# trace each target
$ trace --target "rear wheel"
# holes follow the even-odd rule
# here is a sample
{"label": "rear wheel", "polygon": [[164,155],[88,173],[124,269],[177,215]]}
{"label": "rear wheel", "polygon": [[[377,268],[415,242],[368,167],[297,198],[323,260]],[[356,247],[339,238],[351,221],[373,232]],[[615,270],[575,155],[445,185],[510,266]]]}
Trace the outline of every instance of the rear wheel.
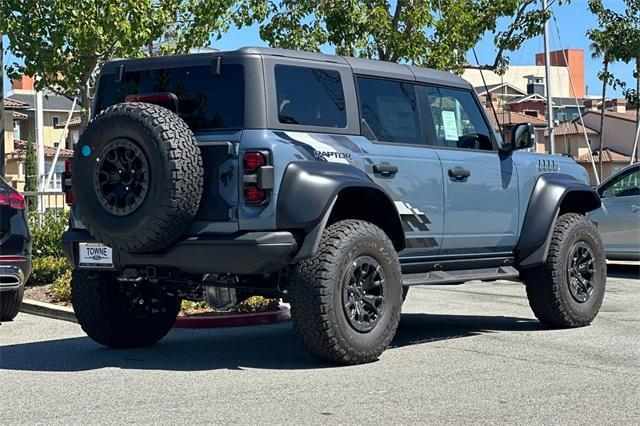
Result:
{"label": "rear wheel", "polygon": [[97,342],[106,346],[119,348],[142,347],[154,344],[167,334],[174,324],[180,308],[180,298],[169,296],[158,290],[150,283],[131,284],[118,282],[112,273],[98,273],[79,271],[74,271],[72,281],[72,300],[75,313],[79,323],[88,336]]}
{"label": "rear wheel", "polygon": [[292,273],[290,284],[292,303],[292,317],[295,332],[308,351],[316,357],[337,364],[359,364],[376,360],[388,346],[395,334],[399,322],[402,299],[401,274],[397,253],[387,235],[378,227],[370,223],[357,220],[345,220],[329,226],[324,232],[317,252],[313,257],[298,264]]}
{"label": "rear wheel", "polygon": [[23,300],[24,288],[21,288],[17,290],[4,292],[0,292],[0,321],[10,321],[16,317],[20,309]]}
{"label": "rear wheel", "polygon": [[521,271],[526,286],[528,299],[533,312],[540,321],[551,327],[558,328],[580,327],[590,324],[599,311],[604,297],[606,278],[606,263],[604,249],[596,228],[592,222],[583,215],[571,213],[559,217],[554,229],[547,259],[545,265]]}

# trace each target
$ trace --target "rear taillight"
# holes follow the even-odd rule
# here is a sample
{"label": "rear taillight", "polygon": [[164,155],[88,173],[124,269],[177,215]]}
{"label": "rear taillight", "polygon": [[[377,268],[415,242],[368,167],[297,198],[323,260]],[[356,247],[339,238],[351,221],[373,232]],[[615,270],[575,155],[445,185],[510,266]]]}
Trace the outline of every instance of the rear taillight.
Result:
{"label": "rear taillight", "polygon": [[6,256],[0,256],[0,263],[5,262],[12,262],[10,263],[19,262],[23,262],[27,260],[28,259],[23,256],[10,256],[4,255]]}
{"label": "rear taillight", "polygon": [[250,204],[257,204],[261,203],[265,201],[265,192],[254,185],[245,185],[244,190],[245,201]]}
{"label": "rear taillight", "polygon": [[72,175],[73,163],[73,159],[67,159],[64,164],[63,185],[63,190],[65,194],[65,201],[67,205],[73,205],[74,201],[71,179]]}
{"label": "rear taillight", "polygon": [[257,169],[266,164],[266,160],[264,154],[257,152],[247,152],[244,156],[244,170],[245,174],[256,173]]}
{"label": "rear taillight", "polygon": [[243,165],[244,199],[246,204],[258,205],[265,203],[268,199],[269,190],[273,189],[273,175],[274,173],[273,166],[269,165],[269,153],[265,151],[246,151],[243,157]]}
{"label": "rear taillight", "polygon": [[8,206],[11,208],[18,210],[24,210],[26,207],[25,199],[21,194],[17,193],[0,193],[0,205]]}

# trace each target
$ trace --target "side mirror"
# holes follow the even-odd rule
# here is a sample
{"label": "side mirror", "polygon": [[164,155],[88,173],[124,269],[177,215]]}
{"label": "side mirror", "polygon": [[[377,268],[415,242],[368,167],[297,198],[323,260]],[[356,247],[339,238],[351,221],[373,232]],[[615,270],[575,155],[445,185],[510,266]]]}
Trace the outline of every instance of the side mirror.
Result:
{"label": "side mirror", "polygon": [[511,142],[515,150],[516,149],[524,149],[533,147],[535,142],[535,132],[534,128],[532,124],[526,123],[528,124],[520,124],[514,127],[512,131],[512,140]]}
{"label": "side mirror", "polygon": [[513,127],[511,131],[511,139],[509,143],[503,144],[503,151],[509,151],[521,149],[525,149],[533,147],[535,143],[535,133],[533,125],[526,123],[522,123]]}

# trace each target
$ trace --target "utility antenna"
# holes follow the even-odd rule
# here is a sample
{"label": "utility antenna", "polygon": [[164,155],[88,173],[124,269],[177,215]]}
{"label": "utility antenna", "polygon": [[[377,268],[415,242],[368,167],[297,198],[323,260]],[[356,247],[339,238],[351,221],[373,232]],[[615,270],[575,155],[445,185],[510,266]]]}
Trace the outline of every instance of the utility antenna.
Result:
{"label": "utility antenna", "polygon": [[[477,54],[476,53],[475,48],[472,48],[472,51],[477,64],[477,68],[474,68],[479,70],[482,81],[488,98],[491,98],[486,81],[483,74],[483,69],[488,69],[480,65]],[[492,101],[490,103],[496,123],[498,127],[500,135],[504,143],[504,134],[502,125],[501,125],[494,105]]]}
{"label": "utility antenna", "polygon": [[[550,63],[549,40],[548,19],[546,19],[544,23],[544,48],[545,66],[547,101],[547,111],[548,131],[551,154],[555,154],[555,147],[553,131],[553,110],[552,103],[551,80]],[[547,0],[542,0],[542,8],[543,12],[547,12]]]}

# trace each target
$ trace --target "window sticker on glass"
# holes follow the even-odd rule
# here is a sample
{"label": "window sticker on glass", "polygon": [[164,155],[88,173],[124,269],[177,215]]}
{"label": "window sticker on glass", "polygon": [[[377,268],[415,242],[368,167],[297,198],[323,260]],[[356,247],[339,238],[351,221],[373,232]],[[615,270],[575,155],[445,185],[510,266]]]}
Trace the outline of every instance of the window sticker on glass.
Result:
{"label": "window sticker on glass", "polygon": [[454,111],[442,111],[442,123],[444,130],[445,136],[445,140],[452,141],[457,141],[459,136],[458,133],[457,121],[456,116]]}

